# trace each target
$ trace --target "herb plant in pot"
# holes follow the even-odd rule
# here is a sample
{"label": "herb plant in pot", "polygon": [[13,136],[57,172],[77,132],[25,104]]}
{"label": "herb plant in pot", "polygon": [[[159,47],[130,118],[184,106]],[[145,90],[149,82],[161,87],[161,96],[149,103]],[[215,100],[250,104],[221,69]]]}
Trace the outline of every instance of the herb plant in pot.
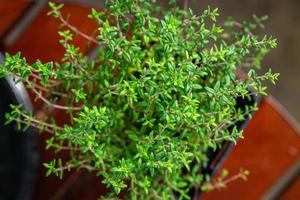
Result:
{"label": "herb plant in pot", "polygon": [[[236,124],[251,116],[252,111],[258,109],[256,104],[237,106],[238,101],[249,101],[257,94],[265,95],[266,88],[263,83],[266,79],[274,83],[279,75],[270,71],[262,75],[257,75],[256,70],[260,65],[262,59],[270,49],[276,47],[276,41],[271,37],[253,35],[253,30],[262,25],[263,18],[254,17],[254,23],[239,23],[230,18],[224,23],[217,22],[218,10],[208,8],[198,15],[188,8],[182,9],[178,7],[175,1],[169,1],[170,8],[166,10],[153,1],[139,0],[122,1],[116,0],[106,2],[106,7],[100,11],[93,9],[88,17],[93,18],[98,25],[96,37],[89,36],[74,27],[61,14],[62,5],[50,3],[51,10],[49,14],[60,20],[63,26],[59,32],[61,45],[66,49],[65,54],[60,63],[41,63],[40,61],[30,64],[18,54],[14,55],[7,54],[5,63],[0,67],[0,76],[12,76],[21,81],[50,109],[59,109],[69,115],[70,122],[62,126],[50,117],[36,117],[31,113],[26,111],[19,105],[11,105],[12,110],[7,116],[7,122],[21,123],[24,127],[35,126],[42,132],[49,132],[52,136],[47,142],[49,148],[53,148],[57,151],[67,150],[71,153],[68,160],[58,158],[44,165],[48,170],[47,175],[54,174],[62,178],[65,170],[84,168],[98,173],[102,181],[111,191],[105,198],[117,198],[121,191],[126,191],[125,199],[175,199],[192,199],[191,190],[206,189],[208,185],[203,183],[209,181],[208,165],[215,156],[208,156],[222,147],[226,141],[235,142],[242,137],[242,131]],[[97,55],[92,61],[71,43],[74,33],[86,39],[87,43],[98,46]],[[249,67],[247,77],[238,79],[235,72],[244,66]]]}

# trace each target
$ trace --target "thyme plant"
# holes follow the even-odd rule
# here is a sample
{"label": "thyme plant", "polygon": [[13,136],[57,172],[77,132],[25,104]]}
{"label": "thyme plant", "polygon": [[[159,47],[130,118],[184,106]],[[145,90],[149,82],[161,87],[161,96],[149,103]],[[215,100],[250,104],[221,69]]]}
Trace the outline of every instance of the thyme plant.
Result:
{"label": "thyme plant", "polygon": [[[105,197],[116,198],[122,190],[126,190],[126,199],[174,199],[175,194],[181,199],[190,199],[188,193],[191,188],[200,188],[206,176],[200,170],[206,167],[208,160],[207,151],[211,149],[215,150],[225,141],[235,142],[244,134],[235,127],[235,123],[250,115],[252,110],[257,109],[255,105],[240,109],[236,105],[236,98],[250,98],[251,95],[266,94],[265,79],[274,82],[279,75],[270,71],[260,76],[256,71],[261,65],[261,61],[271,48],[276,47],[276,40],[271,37],[254,35],[254,29],[261,27],[265,17],[254,17],[252,22],[237,22],[230,18],[224,23],[217,21],[218,9],[208,8],[200,13],[196,13],[191,9],[178,7],[175,1],[169,1],[170,9],[161,8],[154,0],[108,0],[104,9],[100,10],[92,9],[88,17],[94,19],[98,26],[96,37],[89,36],[71,24],[61,13],[62,5],[50,3],[51,10],[49,14],[61,21],[63,26],[58,33],[61,37],[60,43],[66,50],[61,62],[42,63],[38,60],[34,63],[29,63],[18,53],[14,55],[6,54],[5,63],[0,66],[0,77],[13,76],[18,81],[22,81],[50,110],[57,109],[69,114],[70,122],[60,127],[52,116],[38,118],[23,109],[21,105],[11,105],[12,111],[6,115],[7,123],[15,122],[22,129],[35,125],[41,132],[51,132],[51,137],[47,142],[47,148],[53,148],[57,151],[70,151],[69,160],[56,159],[44,164],[48,169],[47,175],[54,174],[62,178],[65,170],[78,168],[96,172],[103,178],[98,178],[112,191]],[[98,46],[97,57],[91,60],[72,44],[74,35],[82,37],[92,46]],[[246,66],[247,76],[243,78],[237,78],[236,71]]]}

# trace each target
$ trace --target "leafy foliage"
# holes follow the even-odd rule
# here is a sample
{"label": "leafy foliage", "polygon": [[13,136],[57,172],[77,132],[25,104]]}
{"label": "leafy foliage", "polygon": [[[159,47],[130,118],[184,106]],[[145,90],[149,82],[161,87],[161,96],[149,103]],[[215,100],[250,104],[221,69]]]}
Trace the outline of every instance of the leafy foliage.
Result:
{"label": "leafy foliage", "polygon": [[[209,7],[200,14],[196,14],[190,9],[181,9],[171,2],[171,9],[165,10],[153,1],[141,0],[115,0],[106,2],[106,8],[100,11],[93,9],[88,17],[94,19],[98,25],[98,36],[94,38],[83,33],[64,19],[60,11],[64,5],[49,4],[52,9],[49,14],[61,21],[64,28],[59,32],[61,45],[65,48],[65,55],[60,63],[42,63],[38,61],[30,65],[20,54],[12,55],[6,54],[6,61],[0,68],[1,77],[8,75],[24,82],[49,109],[61,109],[70,116],[70,123],[59,127],[53,118],[36,119],[31,113],[24,112],[21,106],[12,106],[12,112],[6,115],[8,122],[16,121],[21,129],[21,124],[36,126],[42,131],[53,133],[53,137],[47,141],[47,148],[54,148],[57,152],[65,150],[70,151],[70,160],[64,161],[58,159],[45,164],[48,169],[47,175],[54,174],[62,178],[64,170],[75,168],[84,168],[96,172],[103,177],[103,183],[113,190],[107,197],[116,197],[122,189],[127,189],[127,199],[173,199],[175,194],[184,199],[189,199],[188,192],[193,187],[200,188],[206,176],[199,171],[207,164],[208,159],[206,154],[209,149],[215,149],[226,140],[235,142],[243,133],[235,128],[229,130],[236,122],[245,119],[256,106],[241,110],[236,107],[236,98],[250,98],[250,95],[266,94],[265,80],[276,81],[279,74],[269,72],[263,75],[257,75],[256,69],[260,67],[263,58],[271,48],[276,47],[276,40],[271,37],[254,35],[252,31],[261,26],[265,17],[254,16],[254,22],[237,22],[230,18],[224,23],[217,22],[218,10]],[[72,44],[74,34],[85,38],[88,43],[99,46],[96,58],[92,60],[80,53],[80,49]],[[235,72],[244,66],[250,68],[247,77],[238,79]],[[249,92],[250,87],[255,93]]]}

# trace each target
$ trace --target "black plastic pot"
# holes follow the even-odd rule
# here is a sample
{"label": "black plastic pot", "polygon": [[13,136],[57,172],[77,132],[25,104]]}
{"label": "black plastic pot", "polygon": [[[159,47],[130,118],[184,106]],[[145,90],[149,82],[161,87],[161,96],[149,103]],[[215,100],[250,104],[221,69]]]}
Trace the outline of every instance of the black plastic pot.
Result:
{"label": "black plastic pot", "polygon": [[0,200],[31,200],[33,196],[38,168],[39,162],[38,138],[35,129],[31,127],[24,133],[17,130],[15,124],[5,125],[5,113],[10,112],[10,104],[23,104],[27,110],[31,110],[32,108],[31,104],[25,89],[22,83],[15,83],[11,77],[7,77],[0,79],[0,179],[1,177],[0,186]]}

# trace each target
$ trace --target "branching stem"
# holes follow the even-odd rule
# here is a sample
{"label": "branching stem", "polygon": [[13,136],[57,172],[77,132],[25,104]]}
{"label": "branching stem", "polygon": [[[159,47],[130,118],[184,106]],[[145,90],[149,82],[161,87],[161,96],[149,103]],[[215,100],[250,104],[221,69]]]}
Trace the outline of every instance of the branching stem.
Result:
{"label": "branching stem", "polygon": [[71,30],[87,40],[97,45],[101,45],[99,44],[101,43],[94,38],[80,31],[74,26],[72,25],[62,17],[59,18],[60,20],[63,24],[64,25]]}
{"label": "branching stem", "polygon": [[78,111],[82,110],[83,106],[77,107],[73,106],[73,107],[68,106],[64,106],[56,104],[51,103],[51,102],[44,97],[41,93],[42,92],[37,91],[36,89],[32,88],[32,91],[36,94],[39,99],[40,99],[45,103],[51,107],[58,109],[72,111]]}

